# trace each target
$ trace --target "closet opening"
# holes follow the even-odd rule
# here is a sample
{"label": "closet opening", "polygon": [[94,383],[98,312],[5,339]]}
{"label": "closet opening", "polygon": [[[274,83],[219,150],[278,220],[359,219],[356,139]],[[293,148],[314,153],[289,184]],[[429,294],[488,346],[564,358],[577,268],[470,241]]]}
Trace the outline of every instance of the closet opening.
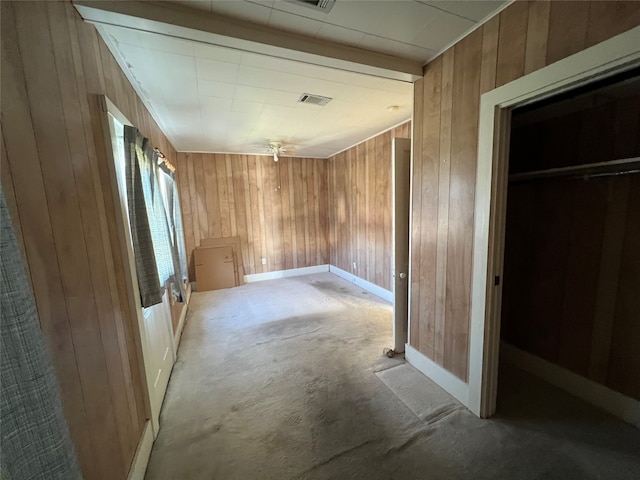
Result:
{"label": "closet opening", "polygon": [[511,390],[523,370],[563,390],[603,407],[618,402],[628,406],[625,420],[636,423],[640,398],[640,294],[640,91],[640,69],[635,69],[511,110],[500,332],[501,341],[497,412],[501,411],[511,394],[529,394]]}

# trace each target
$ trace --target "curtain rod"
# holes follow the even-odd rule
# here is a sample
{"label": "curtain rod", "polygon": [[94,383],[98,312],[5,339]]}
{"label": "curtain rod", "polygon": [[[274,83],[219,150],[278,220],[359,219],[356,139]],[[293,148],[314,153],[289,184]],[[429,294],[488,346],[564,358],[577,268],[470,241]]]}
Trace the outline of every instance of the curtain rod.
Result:
{"label": "curtain rod", "polygon": [[563,178],[591,178],[591,177],[629,173],[636,173],[640,165],[640,157],[634,157],[625,159],[587,164],[576,165],[568,167],[555,168],[512,174],[508,178],[509,182],[519,182],[536,180],[540,179]]}
{"label": "curtain rod", "polygon": [[176,168],[158,148],[154,148],[154,149],[158,156],[158,164],[164,163],[164,165],[175,174]]}

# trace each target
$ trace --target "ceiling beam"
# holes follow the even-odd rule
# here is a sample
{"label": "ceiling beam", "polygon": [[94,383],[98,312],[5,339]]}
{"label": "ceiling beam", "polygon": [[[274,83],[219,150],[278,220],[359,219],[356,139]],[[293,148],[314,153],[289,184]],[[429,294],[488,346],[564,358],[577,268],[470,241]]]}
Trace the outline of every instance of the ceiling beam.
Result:
{"label": "ceiling beam", "polygon": [[195,10],[164,2],[81,0],[73,0],[74,5],[83,19],[91,23],[118,26],[190,40],[328,67],[407,82],[413,82],[422,76],[422,63],[364,49],[326,41],[307,36],[275,29],[265,26],[228,17]]}

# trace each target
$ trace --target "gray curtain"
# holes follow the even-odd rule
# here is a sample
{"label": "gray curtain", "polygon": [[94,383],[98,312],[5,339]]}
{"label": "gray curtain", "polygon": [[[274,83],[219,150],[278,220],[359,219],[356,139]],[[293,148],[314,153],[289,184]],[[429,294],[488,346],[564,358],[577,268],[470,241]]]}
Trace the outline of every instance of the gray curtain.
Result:
{"label": "gray curtain", "polygon": [[1,339],[0,370],[0,479],[5,480],[73,480],[82,478],[77,464],[75,451],[68,430],[52,365],[41,330],[34,301],[22,262],[22,258],[7,210],[3,194],[0,187],[0,257],[1,261],[0,308],[1,315],[0,334]]}
{"label": "gray curtain", "polygon": [[144,138],[137,129],[125,125],[124,130],[126,187],[129,217],[139,288],[143,307],[148,307],[162,302],[162,288],[159,277],[147,203],[145,197],[145,186],[148,186],[148,179],[153,167],[153,162],[157,155],[149,143],[148,139]]}

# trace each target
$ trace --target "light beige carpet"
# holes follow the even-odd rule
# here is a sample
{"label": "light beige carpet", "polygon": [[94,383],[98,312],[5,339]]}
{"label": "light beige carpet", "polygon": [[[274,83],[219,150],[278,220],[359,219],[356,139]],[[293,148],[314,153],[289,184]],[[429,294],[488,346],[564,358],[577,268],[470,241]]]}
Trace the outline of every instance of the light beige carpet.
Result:
{"label": "light beige carpet", "polygon": [[150,459],[146,480],[379,479],[640,479],[640,432],[518,371],[501,372],[499,415],[489,421],[478,419],[397,357],[389,360],[381,352],[391,341],[391,305],[330,273],[248,284],[234,289],[194,294],[181,344],[161,416],[161,428]]}

